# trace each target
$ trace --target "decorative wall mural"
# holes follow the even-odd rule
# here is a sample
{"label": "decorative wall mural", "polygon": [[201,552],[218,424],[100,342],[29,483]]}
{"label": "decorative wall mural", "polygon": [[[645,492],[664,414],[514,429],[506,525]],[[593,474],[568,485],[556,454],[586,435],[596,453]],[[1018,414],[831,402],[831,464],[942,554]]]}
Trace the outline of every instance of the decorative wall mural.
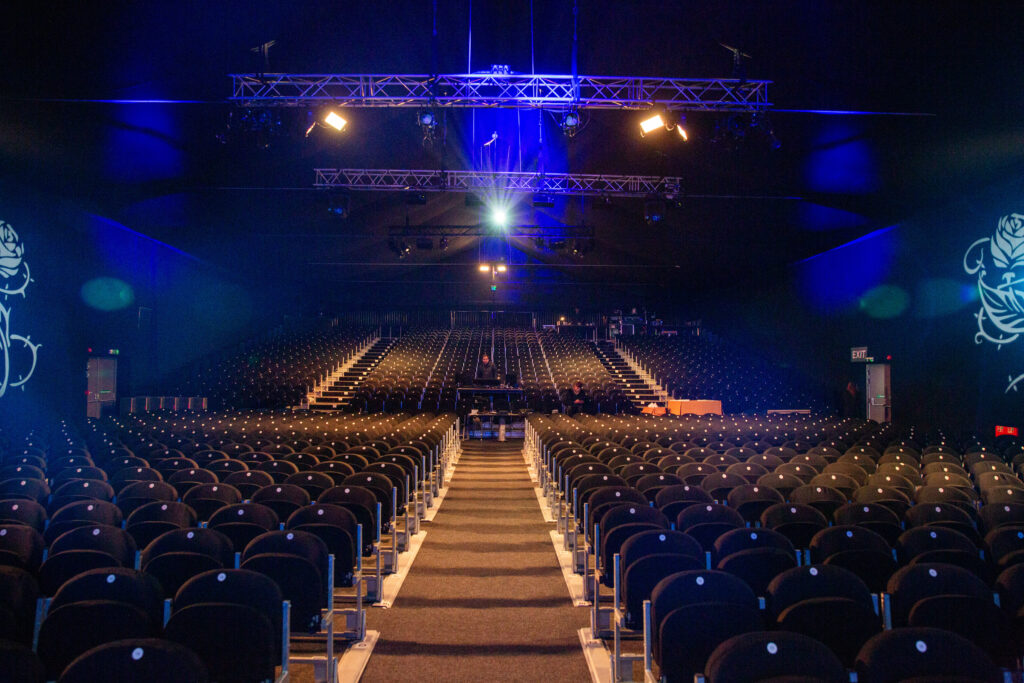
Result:
{"label": "decorative wall mural", "polygon": [[0,397],[4,396],[8,389],[22,386],[29,381],[35,371],[40,345],[31,341],[29,337],[11,332],[13,308],[13,302],[19,295],[25,299],[27,287],[32,281],[29,266],[24,257],[24,245],[13,227],[0,220]]}
{"label": "decorative wall mural", "polygon": [[[1000,218],[996,232],[992,237],[980,239],[971,244],[964,256],[964,268],[967,273],[978,277],[978,289],[982,304],[976,315],[978,330],[974,338],[977,345],[986,342],[995,344],[998,349],[1017,340],[1024,332],[1024,279],[1016,270],[1024,266],[1024,215],[1015,213]],[[1006,392],[1018,390],[1018,385],[1024,382],[1024,373],[1015,376],[1009,374]]]}

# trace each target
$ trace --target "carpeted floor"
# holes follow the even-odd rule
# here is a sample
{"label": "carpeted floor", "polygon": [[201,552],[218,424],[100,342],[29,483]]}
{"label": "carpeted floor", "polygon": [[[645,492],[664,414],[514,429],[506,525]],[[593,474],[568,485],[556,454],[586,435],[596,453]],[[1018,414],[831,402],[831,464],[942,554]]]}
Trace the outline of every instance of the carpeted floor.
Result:
{"label": "carpeted floor", "polygon": [[408,680],[477,681],[538,681],[583,682],[591,680],[576,632],[587,623],[587,610],[573,608],[549,538],[550,525],[544,523],[521,452],[522,442],[467,442],[437,518],[425,526],[428,535],[392,609],[370,609],[367,626],[381,633],[362,680],[369,683]]}

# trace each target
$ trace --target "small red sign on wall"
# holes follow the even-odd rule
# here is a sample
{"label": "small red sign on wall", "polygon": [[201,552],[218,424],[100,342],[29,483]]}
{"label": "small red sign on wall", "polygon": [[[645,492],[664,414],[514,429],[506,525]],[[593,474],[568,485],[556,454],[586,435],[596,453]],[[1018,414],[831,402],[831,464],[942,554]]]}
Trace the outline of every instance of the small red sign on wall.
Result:
{"label": "small red sign on wall", "polygon": [[996,437],[1004,435],[1017,436],[1019,435],[1019,431],[1017,427],[1014,427],[997,425],[995,428],[995,435]]}

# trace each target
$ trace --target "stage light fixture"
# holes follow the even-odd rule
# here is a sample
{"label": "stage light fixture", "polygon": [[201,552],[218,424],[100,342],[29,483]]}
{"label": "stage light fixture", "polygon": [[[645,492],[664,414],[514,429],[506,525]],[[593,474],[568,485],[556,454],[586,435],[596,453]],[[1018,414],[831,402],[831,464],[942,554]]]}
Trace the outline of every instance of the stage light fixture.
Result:
{"label": "stage light fixture", "polygon": [[332,110],[324,117],[324,123],[339,131],[343,130],[347,124],[347,120],[342,117]]}
{"label": "stage light fixture", "polygon": [[532,203],[534,207],[552,208],[554,207],[555,199],[553,195],[545,194],[534,194]]}
{"label": "stage light fixture", "polygon": [[679,116],[680,117],[678,122],[675,126],[676,130],[684,142],[689,140],[686,124],[687,123],[685,114]]}
{"label": "stage light fixture", "polygon": [[418,113],[418,122],[420,126],[429,127],[436,125],[436,120],[433,112],[427,110],[423,110]]}
{"label": "stage light fixture", "polygon": [[492,210],[492,220],[495,225],[502,228],[506,227],[508,222],[508,213],[506,209],[499,207]]}
{"label": "stage light fixture", "polygon": [[439,241],[438,245],[439,249],[443,251],[447,250],[449,245],[448,240],[446,236],[442,236]]}
{"label": "stage light fixture", "polygon": [[499,264],[496,268],[497,272],[501,272],[503,273],[507,271],[507,267],[503,264]]}
{"label": "stage light fixture", "polygon": [[573,138],[581,129],[581,118],[579,113],[576,109],[572,109],[564,113],[559,123],[561,129],[564,135],[569,138]]}
{"label": "stage light fixture", "polygon": [[665,126],[664,120],[660,114],[655,114],[655,115],[645,120],[640,123],[641,132],[641,136],[644,137],[649,133]]}
{"label": "stage light fixture", "polygon": [[478,270],[481,272],[489,272],[491,268],[489,264],[483,263],[482,263],[478,266]]}

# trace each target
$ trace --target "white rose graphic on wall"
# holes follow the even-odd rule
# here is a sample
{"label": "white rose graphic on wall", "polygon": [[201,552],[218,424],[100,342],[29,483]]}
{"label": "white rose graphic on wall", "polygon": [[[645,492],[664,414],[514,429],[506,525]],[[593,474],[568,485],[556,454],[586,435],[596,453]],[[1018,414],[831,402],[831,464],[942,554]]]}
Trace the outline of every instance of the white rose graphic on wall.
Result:
{"label": "white rose graphic on wall", "polygon": [[11,332],[14,299],[19,296],[25,298],[28,285],[32,281],[23,243],[14,228],[0,220],[0,397],[4,396],[8,389],[24,385],[32,376],[36,367],[40,344],[33,343],[29,337]]}
{"label": "white rose graphic on wall", "polygon": [[[982,306],[975,315],[978,327],[975,337],[976,344],[993,343],[998,348],[1016,341],[1024,331],[1024,281],[1017,269],[1024,269],[1024,214],[1014,213],[1001,217],[993,236],[977,240],[969,247],[964,256],[964,270],[971,275],[977,275],[977,284]],[[1009,375],[1006,392],[1018,390],[1017,385],[1024,380],[1024,373],[1015,377]]]}

